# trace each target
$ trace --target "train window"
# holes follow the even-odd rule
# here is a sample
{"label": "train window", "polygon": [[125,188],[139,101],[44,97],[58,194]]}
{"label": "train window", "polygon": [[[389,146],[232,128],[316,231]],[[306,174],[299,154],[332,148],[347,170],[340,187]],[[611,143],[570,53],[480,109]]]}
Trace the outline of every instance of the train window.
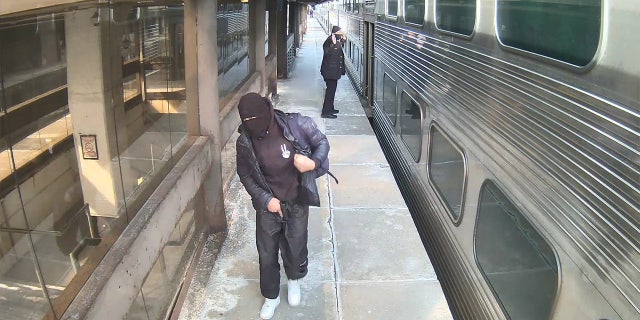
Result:
{"label": "train window", "polygon": [[475,233],[475,242],[476,262],[499,302],[510,319],[548,319],[552,311],[557,291],[558,281],[558,265],[552,248],[526,218],[501,191],[492,181],[486,181],[481,190]]}
{"label": "train window", "polygon": [[397,107],[397,99],[396,82],[387,74],[385,73],[383,83],[383,109],[385,113],[391,121],[394,127],[396,123]]}
{"label": "train window", "polygon": [[404,7],[405,22],[422,25],[424,20],[425,6],[425,0],[405,0]]}
{"label": "train window", "polygon": [[464,189],[466,176],[465,163],[465,158],[461,150],[452,141],[435,123],[430,130],[430,140],[428,168],[429,178],[443,201],[446,205],[454,223],[459,224],[461,217]]}
{"label": "train window", "polygon": [[407,147],[415,161],[419,161],[422,141],[422,117],[420,105],[405,92],[403,91],[401,95],[401,107],[400,122],[401,138]]}
{"label": "train window", "polygon": [[384,74],[382,65],[377,58],[374,61],[375,66],[374,77],[374,82],[373,86],[374,94],[374,105],[381,107],[383,104],[383,87],[382,83],[383,83]]}
{"label": "train window", "polygon": [[596,52],[600,37],[602,0],[563,1],[535,0],[518,1],[504,0],[497,0],[497,26],[498,38],[502,44],[558,60],[578,66],[586,66],[592,59]]}
{"label": "train window", "polygon": [[398,10],[398,0],[388,0],[387,3],[387,15],[392,16],[397,16]]}
{"label": "train window", "polygon": [[473,33],[476,17],[476,0],[437,0],[435,3],[436,27],[441,30],[447,31],[463,35],[469,36]]}

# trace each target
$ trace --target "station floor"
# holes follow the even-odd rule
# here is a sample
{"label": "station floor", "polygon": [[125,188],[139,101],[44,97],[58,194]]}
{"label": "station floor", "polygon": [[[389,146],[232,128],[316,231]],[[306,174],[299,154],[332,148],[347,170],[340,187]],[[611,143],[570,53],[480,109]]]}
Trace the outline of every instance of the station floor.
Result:
{"label": "station floor", "polygon": [[[321,196],[321,207],[311,207],[309,221],[309,273],[301,282],[302,300],[298,307],[288,306],[286,279],[283,268],[281,274],[281,302],[272,319],[452,319],[451,313],[437,278],[386,160],[367,119],[356,93],[347,77],[339,79],[335,102],[336,108],[340,110],[337,119],[322,119],[320,113],[325,86],[319,71],[322,57],[322,43],[327,35],[315,19],[309,19],[308,29],[289,78],[278,82],[279,101],[275,107],[287,112],[299,112],[313,118],[328,137],[331,147],[330,156],[330,170],[339,178],[339,185],[325,175],[317,180]],[[223,172],[230,180],[225,192],[225,204],[228,226],[227,238],[217,252],[203,252],[202,258],[215,260],[210,268],[198,268],[193,278],[202,280],[190,287],[179,313],[178,319],[259,319],[259,311],[264,300],[260,293],[258,259],[255,243],[255,214],[250,199],[235,173],[235,136],[228,142],[223,155],[226,159]]]}

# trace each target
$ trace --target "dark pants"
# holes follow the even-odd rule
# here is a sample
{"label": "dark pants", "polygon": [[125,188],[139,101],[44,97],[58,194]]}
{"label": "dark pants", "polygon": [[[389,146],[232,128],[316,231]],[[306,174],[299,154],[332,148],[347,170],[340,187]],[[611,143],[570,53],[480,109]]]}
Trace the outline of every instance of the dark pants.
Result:
{"label": "dark pants", "polygon": [[334,103],[335,94],[337,86],[337,79],[324,79],[326,84],[326,90],[323,104],[322,113],[323,114],[331,114],[332,111],[335,110]]}
{"label": "dark pants", "polygon": [[280,281],[280,266],[278,260],[278,251],[280,251],[287,278],[292,280],[302,278],[307,274],[308,260],[308,251],[307,247],[308,235],[308,219],[309,207],[298,204],[281,202],[284,219],[276,213],[266,212],[256,212],[256,243],[259,256],[260,274],[260,286],[262,295],[267,298],[274,299],[279,295]]}

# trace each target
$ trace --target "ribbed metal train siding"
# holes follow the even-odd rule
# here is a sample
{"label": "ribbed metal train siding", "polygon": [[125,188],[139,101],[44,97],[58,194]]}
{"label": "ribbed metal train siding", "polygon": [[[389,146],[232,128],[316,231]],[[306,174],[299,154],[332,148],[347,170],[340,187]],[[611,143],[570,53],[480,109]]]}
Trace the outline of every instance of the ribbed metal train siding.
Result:
{"label": "ribbed metal train siding", "polygon": [[[537,74],[464,48],[455,46],[386,23],[376,23],[376,57],[414,89],[424,94],[428,104],[437,110],[439,114],[467,130],[464,138],[472,143],[473,147],[492,151],[488,153],[506,174],[515,177],[537,175],[533,180],[538,184],[523,185],[547,211],[557,230],[573,241],[570,245],[592,266],[605,283],[610,283],[619,297],[608,297],[614,304],[618,301],[627,301],[614,307],[626,309],[630,315],[640,312],[640,219],[639,208],[640,154],[638,150],[640,139],[640,117],[637,107],[623,106]],[[557,195],[572,195],[562,198]]]}
{"label": "ribbed metal train siding", "polygon": [[[351,42],[358,47],[362,55],[364,55],[364,36],[363,32],[364,28],[364,23],[362,17],[357,15],[343,14],[341,12],[341,23],[346,23],[342,27],[347,29]],[[363,56],[359,66],[355,66],[349,59],[345,59],[347,71],[350,76],[349,78],[358,94],[362,96],[364,88],[363,76],[361,71],[364,67],[362,64],[364,60]]]}
{"label": "ribbed metal train siding", "polygon": [[428,253],[455,319],[498,319],[497,315],[491,313],[491,308],[487,302],[482,300],[482,295],[468,271],[464,267],[463,257],[457,251],[445,230],[443,224],[434,210],[434,206],[428,195],[427,189],[406,159],[412,159],[409,155],[405,157],[397,156],[405,153],[398,147],[403,144],[397,138],[385,113],[374,107],[373,114],[375,131],[381,146],[391,165],[392,170],[416,225],[423,243]]}

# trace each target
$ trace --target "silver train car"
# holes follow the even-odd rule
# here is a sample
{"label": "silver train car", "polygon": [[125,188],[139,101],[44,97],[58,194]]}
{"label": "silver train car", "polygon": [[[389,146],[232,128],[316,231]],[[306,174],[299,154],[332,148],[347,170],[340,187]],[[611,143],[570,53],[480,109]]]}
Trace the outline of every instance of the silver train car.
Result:
{"label": "silver train car", "polygon": [[640,319],[640,59],[640,42],[634,32],[640,25],[640,2],[621,0],[408,0],[346,1],[321,6],[316,16],[327,27],[338,24],[348,31],[348,70],[354,84],[369,102],[371,121],[396,176],[456,319]]}

